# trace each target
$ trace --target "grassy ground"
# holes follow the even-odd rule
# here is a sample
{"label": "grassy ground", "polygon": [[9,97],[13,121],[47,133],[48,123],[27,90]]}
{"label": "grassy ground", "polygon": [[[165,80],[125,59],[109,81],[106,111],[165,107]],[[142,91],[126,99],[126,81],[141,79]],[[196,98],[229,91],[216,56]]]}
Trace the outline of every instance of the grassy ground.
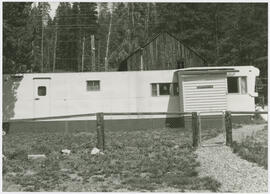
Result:
{"label": "grassy ground", "polygon": [[[203,129],[201,131],[201,141],[204,141],[209,139],[214,138],[219,135],[223,133],[224,134],[225,134],[225,130],[224,129],[220,127],[221,128],[217,128]],[[224,141],[225,143],[225,139],[224,137]]]}
{"label": "grassy ground", "polygon": [[[3,191],[101,191],[172,191],[177,192],[195,190],[207,190],[216,191],[220,184],[209,177],[199,178],[196,168],[200,165],[197,161],[191,145],[191,133],[176,129],[157,129],[155,130],[139,130],[110,132],[106,131],[106,150],[104,155],[90,155],[91,149],[96,145],[96,134],[83,132],[70,134],[54,133],[27,133],[9,134],[3,137],[3,152],[7,159],[3,161]],[[27,159],[27,154],[46,154],[47,159],[36,161],[31,161]],[[69,149],[72,151],[70,155],[63,155],[59,152],[63,149]]]}
{"label": "grassy ground", "polygon": [[268,160],[268,137],[268,130],[267,125],[264,129],[257,132],[256,133],[246,137],[241,143],[233,142],[233,145],[232,145],[234,153],[238,153],[240,157],[247,160],[251,162],[254,162],[261,166],[262,166],[266,169],[268,169],[268,164],[267,166]]}

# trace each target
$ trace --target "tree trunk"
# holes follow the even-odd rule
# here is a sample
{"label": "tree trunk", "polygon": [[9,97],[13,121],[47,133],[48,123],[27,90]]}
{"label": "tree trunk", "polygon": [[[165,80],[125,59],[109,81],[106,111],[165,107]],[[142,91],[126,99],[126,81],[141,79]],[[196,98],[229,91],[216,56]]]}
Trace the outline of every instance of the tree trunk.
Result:
{"label": "tree trunk", "polygon": [[83,73],[84,69],[84,53],[85,47],[84,49],[85,45],[85,33],[83,37],[82,48],[82,57],[81,61],[82,59],[81,66],[81,70]]}
{"label": "tree trunk", "polygon": [[100,58],[100,40],[98,40],[98,47],[97,60],[97,69],[96,70],[98,71],[102,71],[101,68],[100,64],[101,66]]}
{"label": "tree trunk", "polygon": [[218,31],[218,5],[216,5],[215,18],[215,37],[216,51],[216,57],[215,62],[217,63],[219,56],[219,46]]}
{"label": "tree trunk", "polygon": [[134,17],[134,5],[135,4],[131,3],[132,9],[132,14],[131,12],[132,16],[132,20],[133,30],[131,31],[134,31],[135,24]]}
{"label": "tree trunk", "polygon": [[91,70],[92,72],[96,71],[95,58],[95,39],[94,35],[91,35],[91,60],[92,58],[91,65]]}
{"label": "tree trunk", "polygon": [[55,71],[56,61],[56,57],[57,43],[57,34],[58,36],[57,32],[57,28],[56,27],[55,33],[54,48],[53,64],[53,68],[52,71],[54,72]]}
{"label": "tree trunk", "polygon": [[[45,71],[44,70],[43,67],[44,69],[43,64],[43,59],[44,61],[43,56],[43,36],[44,32],[43,23],[43,14],[41,17],[41,72]],[[43,10],[42,11],[43,13]]]}

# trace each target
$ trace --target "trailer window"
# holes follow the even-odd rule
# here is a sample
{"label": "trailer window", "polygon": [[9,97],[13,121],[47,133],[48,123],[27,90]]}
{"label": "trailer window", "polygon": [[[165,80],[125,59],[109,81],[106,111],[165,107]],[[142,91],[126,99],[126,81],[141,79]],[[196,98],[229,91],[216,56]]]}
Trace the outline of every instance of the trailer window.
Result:
{"label": "trailer window", "polygon": [[247,77],[228,77],[227,80],[228,89],[228,93],[232,93],[245,94],[247,93]]}
{"label": "trailer window", "polygon": [[179,92],[178,83],[152,83],[151,86],[152,96],[162,96],[166,95],[177,96],[179,95]]}
{"label": "trailer window", "polygon": [[162,95],[169,95],[170,93],[170,83],[160,83],[159,86],[159,94]]}
{"label": "trailer window", "polygon": [[39,86],[38,89],[38,96],[46,96],[46,87],[44,86]]}
{"label": "trailer window", "polygon": [[239,93],[238,81],[238,77],[228,77],[227,80],[228,89],[228,93]]}
{"label": "trailer window", "polygon": [[90,80],[92,81],[87,81],[87,91],[100,91],[100,81],[98,80]]}

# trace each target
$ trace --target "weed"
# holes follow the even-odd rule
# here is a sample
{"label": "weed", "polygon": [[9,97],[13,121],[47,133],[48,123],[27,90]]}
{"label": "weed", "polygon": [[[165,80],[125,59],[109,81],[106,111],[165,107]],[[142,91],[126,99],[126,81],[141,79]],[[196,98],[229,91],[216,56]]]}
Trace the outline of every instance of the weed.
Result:
{"label": "weed", "polygon": [[48,155],[49,154],[53,151],[52,150],[49,146],[49,144],[35,144],[32,148],[32,154],[40,154],[40,153]]}
{"label": "weed", "polygon": [[257,163],[258,165],[263,166],[266,170],[268,167],[268,159],[267,134],[267,130],[263,130],[259,131],[251,136],[246,137],[241,143],[238,143],[234,141],[232,145],[233,151],[235,153],[236,153],[242,158],[251,162]]}
{"label": "weed", "polygon": [[18,149],[12,152],[7,152],[6,155],[10,160],[22,160],[20,161],[25,160],[27,159],[27,151],[23,149],[19,148]]}
{"label": "weed", "polygon": [[191,189],[201,190],[204,189],[209,190],[215,192],[217,192],[221,185],[222,184],[218,182],[210,177],[204,177],[200,179],[200,181],[197,180],[199,179],[194,179],[194,181],[192,185]]}
{"label": "weed", "polygon": [[147,178],[137,177],[134,177],[130,178],[124,181],[123,184],[129,185],[131,188],[131,189],[136,191],[145,190],[152,191],[156,189],[156,188],[155,184],[148,179]]}
{"label": "weed", "polygon": [[202,141],[213,138],[224,132],[224,129],[223,131],[222,127],[218,128],[216,128],[202,129],[201,134]]}

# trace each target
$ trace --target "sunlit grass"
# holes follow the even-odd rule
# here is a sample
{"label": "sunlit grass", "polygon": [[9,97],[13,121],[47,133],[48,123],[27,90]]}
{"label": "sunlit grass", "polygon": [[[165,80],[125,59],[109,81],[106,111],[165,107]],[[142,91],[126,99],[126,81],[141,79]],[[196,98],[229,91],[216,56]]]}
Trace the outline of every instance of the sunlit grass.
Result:
{"label": "sunlit grass", "polygon": [[[14,188],[14,191],[94,191],[150,191],[161,190],[164,188],[173,188],[178,190],[179,192],[187,190],[209,190],[216,191],[221,184],[209,177],[199,178],[196,168],[200,165],[197,161],[191,145],[191,132],[183,129],[158,129],[152,130],[132,130],[106,131],[106,149],[103,155],[90,155],[91,150],[96,144],[96,133],[76,133],[71,134],[51,133],[36,133],[38,132],[29,133],[9,134],[3,137],[3,151],[7,159],[3,163],[3,191],[10,191]],[[26,154],[46,154],[47,158],[43,160],[35,161],[29,161]],[[62,149],[71,149],[71,155],[63,155],[60,153]]]}
{"label": "sunlit grass", "polygon": [[234,142],[232,146],[233,147],[233,151],[238,154],[241,158],[245,159],[251,162],[257,163],[258,165],[263,166],[266,170],[268,167],[268,143],[267,139],[268,135],[267,131],[268,133],[267,125],[263,130],[259,131],[252,135],[247,137],[240,143]]}

